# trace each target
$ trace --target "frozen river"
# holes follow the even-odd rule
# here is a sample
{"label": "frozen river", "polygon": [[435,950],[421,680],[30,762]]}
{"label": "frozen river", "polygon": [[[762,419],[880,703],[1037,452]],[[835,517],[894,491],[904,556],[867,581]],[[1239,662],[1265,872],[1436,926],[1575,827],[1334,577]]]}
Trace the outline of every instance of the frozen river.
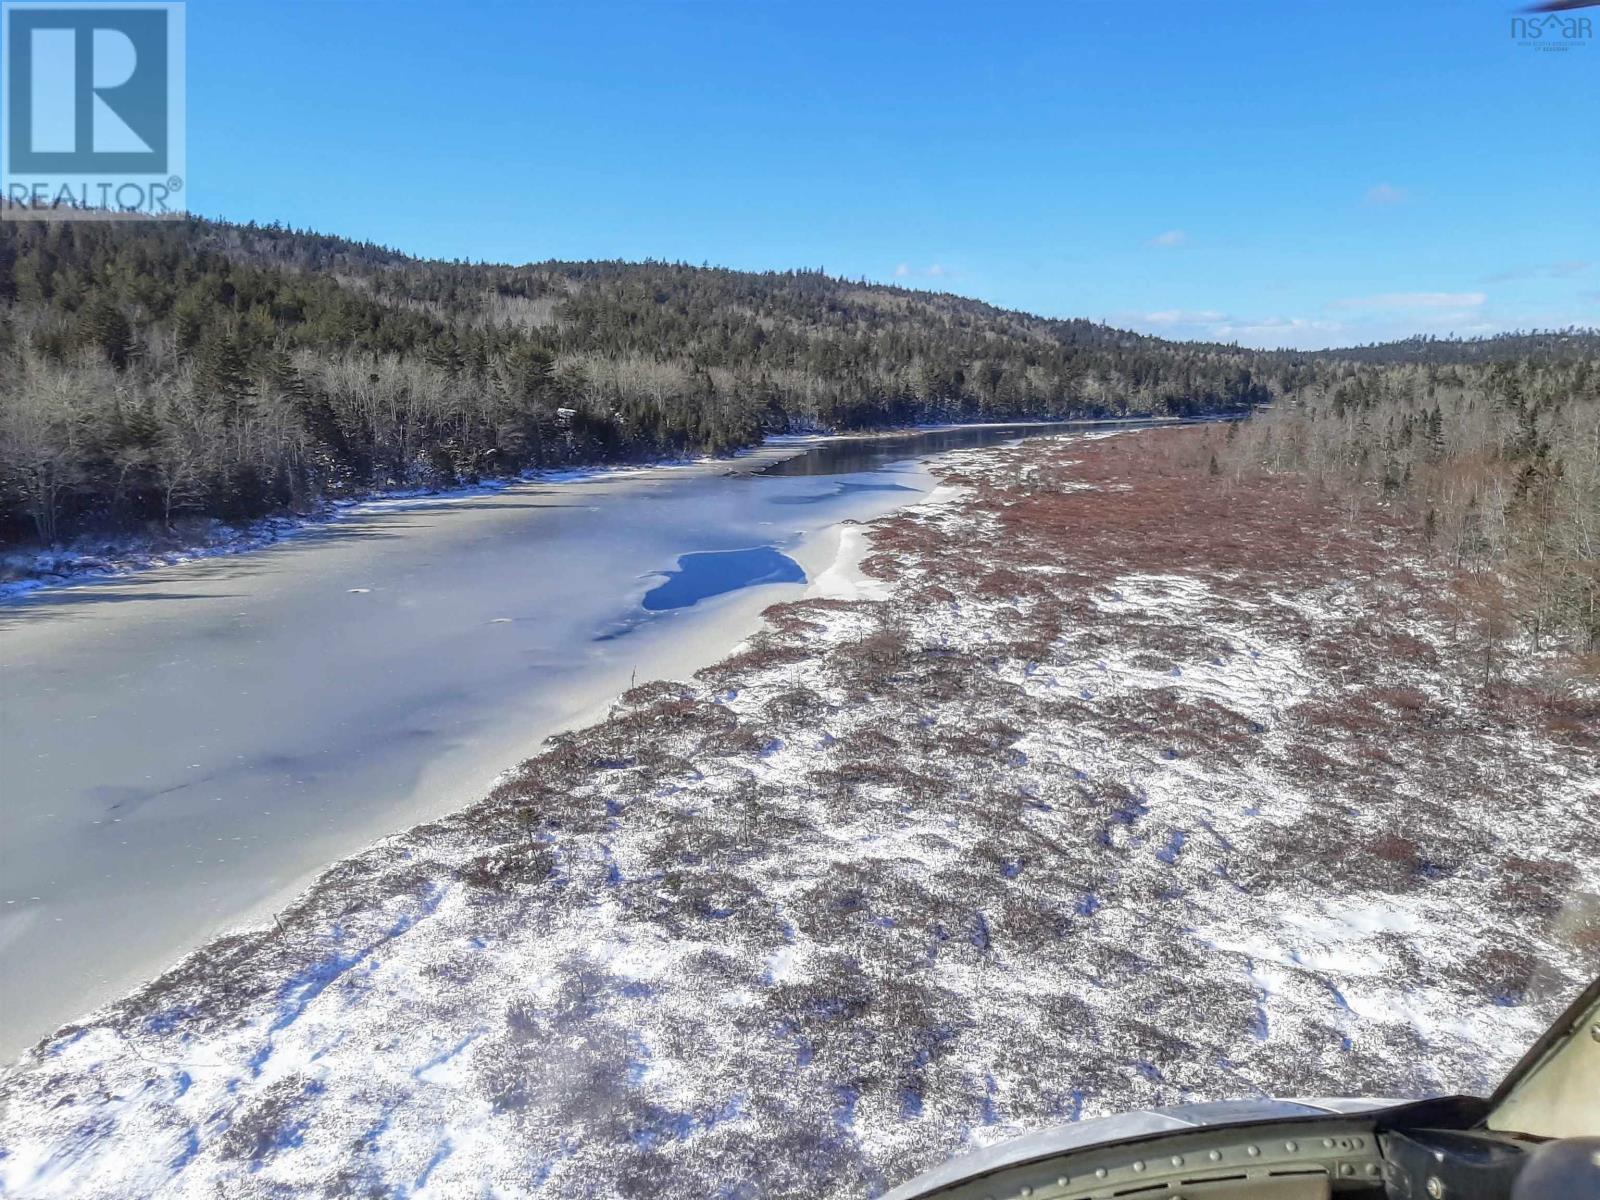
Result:
{"label": "frozen river", "polygon": [[546,735],[598,715],[631,680],[689,674],[755,631],[764,606],[801,595],[835,559],[840,521],[878,517],[924,495],[932,482],[916,460],[927,453],[1017,437],[1016,428],[988,427],[831,442],[762,474],[796,449],[770,446],[740,460],[640,470],[459,497],[374,503],[269,549],[36,594],[0,607],[0,1044],[4,1056],[147,978],[220,930],[268,915],[328,863],[384,835],[478,798],[498,772],[532,754]]}

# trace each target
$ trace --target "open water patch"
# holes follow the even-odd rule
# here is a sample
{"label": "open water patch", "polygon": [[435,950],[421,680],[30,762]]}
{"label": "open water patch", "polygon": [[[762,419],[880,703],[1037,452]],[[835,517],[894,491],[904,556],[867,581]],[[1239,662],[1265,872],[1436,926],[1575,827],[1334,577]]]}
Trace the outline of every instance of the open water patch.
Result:
{"label": "open water patch", "polygon": [[665,572],[666,580],[646,593],[641,604],[646,611],[661,611],[691,606],[703,599],[748,587],[772,583],[805,583],[806,574],[799,564],[773,547],[764,546],[741,550],[691,553],[679,557],[677,570]]}

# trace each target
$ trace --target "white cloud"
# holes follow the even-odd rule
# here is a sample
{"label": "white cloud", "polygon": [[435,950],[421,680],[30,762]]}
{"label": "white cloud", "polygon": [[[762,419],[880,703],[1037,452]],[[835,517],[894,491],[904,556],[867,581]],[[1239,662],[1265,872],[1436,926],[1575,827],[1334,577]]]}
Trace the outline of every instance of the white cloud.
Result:
{"label": "white cloud", "polygon": [[1339,340],[1346,329],[1345,324],[1334,320],[1286,316],[1248,317],[1238,318],[1216,310],[1169,310],[1119,314],[1112,318],[1112,323],[1174,339],[1225,342],[1237,341],[1263,347],[1305,347],[1329,345]]}
{"label": "white cloud", "polygon": [[1188,325],[1200,325],[1227,322],[1226,314],[1209,310],[1193,312],[1181,310],[1164,310],[1150,313],[1138,314],[1137,319],[1148,325],[1161,326]]}
{"label": "white cloud", "polygon": [[1331,320],[1273,316],[1259,319],[1226,324],[1220,327],[1220,333],[1229,339],[1241,338],[1271,341],[1275,340],[1282,345],[1298,344],[1303,335],[1327,335],[1343,331],[1346,327],[1343,323]]}
{"label": "white cloud", "polygon": [[929,278],[942,278],[951,273],[947,267],[939,263],[934,263],[922,268],[912,267],[909,263],[901,262],[894,268],[894,277],[899,278],[910,278],[914,277]]}
{"label": "white cloud", "polygon": [[1333,301],[1326,306],[1331,310],[1359,312],[1435,312],[1439,310],[1472,310],[1480,307],[1488,300],[1484,292],[1397,292]]}
{"label": "white cloud", "polygon": [[[1326,303],[1319,314],[1311,317],[1290,315],[1240,316],[1213,310],[1166,309],[1117,313],[1108,318],[1110,324],[1176,340],[1238,343],[1257,348],[1315,349],[1392,341],[1420,334],[1465,337],[1496,333],[1515,328],[1557,328],[1594,325],[1594,318],[1578,316],[1574,311],[1541,313],[1503,311],[1480,292],[1415,292],[1381,294]],[[1581,292],[1578,313],[1584,310],[1583,301],[1600,302],[1600,291]]]}
{"label": "white cloud", "polygon": [[1555,262],[1527,265],[1510,269],[1488,277],[1484,282],[1497,283],[1537,279],[1559,279],[1575,277],[1587,272],[1591,264],[1581,260],[1567,260]]}
{"label": "white cloud", "polygon": [[1146,244],[1153,247],[1168,248],[1184,244],[1187,240],[1187,236],[1182,230],[1172,229],[1163,232],[1148,240]]}
{"label": "white cloud", "polygon": [[1406,203],[1409,199],[1409,193],[1407,189],[1384,182],[1375,185],[1367,190],[1365,197],[1367,203],[1382,206],[1391,206]]}

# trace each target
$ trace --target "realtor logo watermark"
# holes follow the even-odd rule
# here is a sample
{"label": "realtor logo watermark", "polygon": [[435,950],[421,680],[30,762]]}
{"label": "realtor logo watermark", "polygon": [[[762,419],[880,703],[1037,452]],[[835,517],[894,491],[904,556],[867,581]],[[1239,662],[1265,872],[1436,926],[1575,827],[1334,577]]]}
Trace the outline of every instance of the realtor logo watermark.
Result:
{"label": "realtor logo watermark", "polygon": [[1590,15],[1567,11],[1550,11],[1511,17],[1511,37],[1520,46],[1548,52],[1562,52],[1586,45],[1594,38],[1595,21]]}
{"label": "realtor logo watermark", "polygon": [[183,3],[48,3],[14,0],[0,5],[0,217],[14,219],[125,219],[170,216],[186,210]]}

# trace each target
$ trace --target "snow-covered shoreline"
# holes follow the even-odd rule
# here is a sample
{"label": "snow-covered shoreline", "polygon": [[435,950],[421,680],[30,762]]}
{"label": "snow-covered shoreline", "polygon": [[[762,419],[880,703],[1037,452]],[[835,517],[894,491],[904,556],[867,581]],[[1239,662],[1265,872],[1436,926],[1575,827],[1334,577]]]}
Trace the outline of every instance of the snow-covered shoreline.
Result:
{"label": "snow-covered shoreline", "polygon": [[946,489],[872,528],[843,527],[807,598],[769,609],[767,629],[690,681],[637,686],[599,723],[558,737],[481,802],[337,864],[272,925],[221,939],[134,995],[48,1040],[0,1078],[0,1183],[21,1196],[357,1194],[857,1196],[882,1190],[951,1152],[1040,1126],[1135,1106],[1253,1094],[1404,1094],[1488,1088],[1596,961],[1583,898],[1600,891],[1600,835],[1583,816],[1600,774],[1564,734],[1473,689],[1444,622],[1418,605],[1405,556],[1335,525],[1290,483],[1204,493],[1204,477],[1143,470],[1142,449],[1068,439],[951,456]]}
{"label": "snow-covered shoreline", "polygon": [[414,505],[443,505],[475,499],[527,485],[548,485],[632,475],[656,470],[735,462],[764,450],[777,449],[801,453],[819,439],[805,435],[780,436],[725,457],[699,457],[530,471],[451,488],[400,488],[323,502],[315,512],[291,516],[270,516],[238,527],[216,520],[183,522],[183,528],[194,532],[163,540],[137,534],[111,538],[83,538],[62,548],[8,551],[0,556],[0,603],[45,589],[126,577],[150,569],[203,559],[254,552],[365,513],[400,511]]}
{"label": "snow-covered shoreline", "polygon": [[686,469],[572,473],[564,482],[440,500],[426,497],[369,504],[339,525],[253,555],[178,565],[113,584],[67,588],[3,608],[7,692],[40,699],[10,708],[0,734],[10,805],[0,932],[10,970],[0,984],[0,1050],[10,1057],[62,1022],[135,988],[193,948],[245,921],[269,919],[327,867],[385,835],[471,803],[546,736],[599,718],[634,677],[684,676],[720,658],[759,626],[764,605],[804,594],[805,583],[743,589],[664,614],[643,612],[641,597],[683,553],[776,543],[814,575],[831,566],[834,524],[881,515],[919,497],[928,477],[903,466],[871,487],[800,478],[754,478],[765,465],[815,443],[796,438],[730,465],[721,460]]}
{"label": "snow-covered shoreline", "polygon": [[[1022,428],[1056,424],[1052,422],[977,422],[958,424],[933,424],[840,433],[769,434],[761,443],[718,456],[703,455],[625,463],[588,465],[525,471],[517,475],[447,488],[405,487],[375,491],[360,496],[325,500],[313,511],[304,514],[267,516],[238,527],[216,519],[184,519],[175,534],[163,536],[133,534],[110,537],[85,536],[64,547],[15,549],[0,552],[0,604],[42,590],[126,577],[146,570],[204,559],[258,551],[364,513],[399,510],[409,505],[437,505],[470,500],[525,485],[546,485],[634,475],[655,470],[741,464],[758,457],[765,463],[796,455],[824,442],[862,440],[962,429]],[[1161,424],[1160,418],[1107,419],[1072,423],[1086,425]]]}

